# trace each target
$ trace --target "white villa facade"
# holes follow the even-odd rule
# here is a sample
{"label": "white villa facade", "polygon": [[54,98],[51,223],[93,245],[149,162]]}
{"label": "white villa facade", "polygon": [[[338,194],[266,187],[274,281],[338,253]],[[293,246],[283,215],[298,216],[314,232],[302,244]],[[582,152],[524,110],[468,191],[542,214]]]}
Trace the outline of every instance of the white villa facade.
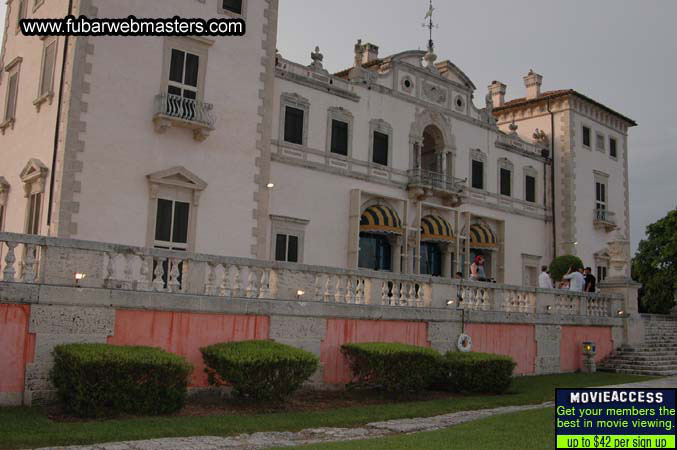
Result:
{"label": "white villa facade", "polygon": [[[611,257],[629,259],[629,234],[627,134],[635,122],[574,91],[540,92],[542,78],[531,71],[525,78],[526,98],[505,102],[505,85],[493,83],[482,110],[474,105],[476,86],[452,61],[437,62],[433,51],[405,51],[385,58],[374,44],[356,44],[354,67],[334,75],[324,70],[319,49],[312,52],[310,64],[289,61],[276,52],[278,1],[187,1],[127,1],[73,0],[40,2],[9,0],[0,68],[0,231],[352,269],[363,268],[450,278],[458,271],[467,277],[470,263],[477,253],[486,256],[488,276],[501,283],[535,286],[540,264],[548,264],[556,254],[576,253],[604,279]],[[242,38],[27,38],[16,31],[19,17],[62,17],[70,13],[102,17],[244,17],[248,33]],[[606,248],[610,241],[627,243]]]}

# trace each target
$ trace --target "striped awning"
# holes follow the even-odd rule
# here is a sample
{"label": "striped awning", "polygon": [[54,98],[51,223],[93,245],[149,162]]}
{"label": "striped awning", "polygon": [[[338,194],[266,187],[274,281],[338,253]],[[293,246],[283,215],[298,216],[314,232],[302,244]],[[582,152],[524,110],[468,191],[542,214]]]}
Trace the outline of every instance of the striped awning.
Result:
{"label": "striped awning", "polygon": [[447,242],[454,241],[453,231],[451,225],[444,219],[436,215],[429,215],[421,218],[421,241],[440,241]]}
{"label": "striped awning", "polygon": [[481,224],[474,224],[470,226],[470,248],[497,248],[498,244],[495,236],[492,230],[488,226]]}
{"label": "striped awning", "polygon": [[367,232],[375,232],[399,234],[403,233],[402,223],[396,211],[385,205],[375,205],[366,209],[362,214],[360,222],[360,231]]}

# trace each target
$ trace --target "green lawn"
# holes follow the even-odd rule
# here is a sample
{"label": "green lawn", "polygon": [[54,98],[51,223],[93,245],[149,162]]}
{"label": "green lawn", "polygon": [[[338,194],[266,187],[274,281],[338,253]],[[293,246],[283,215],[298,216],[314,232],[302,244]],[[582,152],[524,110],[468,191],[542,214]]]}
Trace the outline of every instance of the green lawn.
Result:
{"label": "green lawn", "polygon": [[304,450],[376,450],[380,449],[395,450],[403,449],[486,450],[509,450],[513,449],[524,450],[543,450],[555,447],[554,416],[554,407],[509,414],[499,415],[484,419],[455,426],[449,429],[376,439],[305,446],[297,448]]}
{"label": "green lawn", "polygon": [[49,446],[79,445],[128,440],[209,435],[214,436],[223,436],[264,431],[295,431],[312,427],[353,427],[375,421],[439,415],[459,411],[527,404],[535,404],[554,400],[555,387],[579,387],[608,385],[643,381],[651,378],[607,373],[591,374],[567,374],[517,378],[508,394],[500,396],[470,396],[417,402],[395,403],[320,411],[253,415],[229,415],[202,417],[154,417],[88,422],[52,422],[37,408],[0,408],[0,448],[19,448]]}

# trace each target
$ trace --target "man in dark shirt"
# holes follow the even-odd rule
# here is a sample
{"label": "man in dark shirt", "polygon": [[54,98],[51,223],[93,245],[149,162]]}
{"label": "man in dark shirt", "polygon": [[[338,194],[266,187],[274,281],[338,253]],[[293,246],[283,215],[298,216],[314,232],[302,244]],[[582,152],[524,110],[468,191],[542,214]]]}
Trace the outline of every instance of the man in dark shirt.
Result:
{"label": "man in dark shirt", "polygon": [[592,293],[596,292],[596,279],[592,274],[592,270],[589,266],[585,270],[585,285],[584,292],[590,292]]}

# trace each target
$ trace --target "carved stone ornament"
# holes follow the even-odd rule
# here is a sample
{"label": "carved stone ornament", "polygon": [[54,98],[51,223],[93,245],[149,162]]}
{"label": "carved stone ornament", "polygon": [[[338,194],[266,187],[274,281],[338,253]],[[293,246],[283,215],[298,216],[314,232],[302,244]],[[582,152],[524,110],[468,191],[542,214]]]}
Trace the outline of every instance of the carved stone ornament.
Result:
{"label": "carved stone ornament", "polygon": [[424,81],[423,84],[423,93],[425,98],[435,103],[441,104],[445,104],[447,100],[447,94],[446,90],[434,84]]}
{"label": "carved stone ornament", "polygon": [[618,232],[612,241],[607,244],[608,248],[608,252],[610,259],[610,278],[627,277],[627,270],[629,262],[629,241],[625,236]]}

